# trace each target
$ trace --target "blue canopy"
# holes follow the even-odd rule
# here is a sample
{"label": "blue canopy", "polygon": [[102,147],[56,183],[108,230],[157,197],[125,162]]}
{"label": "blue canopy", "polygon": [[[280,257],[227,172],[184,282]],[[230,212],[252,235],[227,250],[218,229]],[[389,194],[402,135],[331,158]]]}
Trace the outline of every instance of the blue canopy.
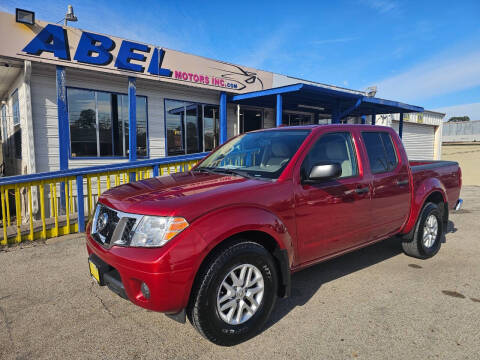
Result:
{"label": "blue canopy", "polygon": [[347,116],[356,116],[382,114],[421,112],[425,111],[422,107],[406,104],[399,102],[366,96],[362,93],[325,87],[301,83],[265,90],[246,93],[232,96],[230,100],[231,102],[245,105],[274,108],[277,106],[278,96],[281,96],[282,110],[301,111],[310,111],[327,114],[335,114],[334,116],[340,118]]}

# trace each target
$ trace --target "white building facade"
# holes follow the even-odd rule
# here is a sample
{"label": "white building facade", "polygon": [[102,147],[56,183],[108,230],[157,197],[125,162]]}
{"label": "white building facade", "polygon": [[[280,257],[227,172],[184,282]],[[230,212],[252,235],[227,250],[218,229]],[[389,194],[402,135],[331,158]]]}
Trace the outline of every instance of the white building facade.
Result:
{"label": "white building facade", "polygon": [[[2,134],[5,175],[14,175],[44,172],[152,158],[208,152],[231,137],[243,132],[280,125],[295,125],[340,122],[340,113],[345,114],[349,107],[339,107],[335,114],[321,103],[315,106],[298,103],[294,110],[290,107],[244,105],[226,100],[238,95],[266,91],[299,83],[311,85],[330,95],[336,93],[359,98],[368,97],[365,92],[316,83],[227,63],[154,46],[39,21],[32,25],[15,23],[15,15],[0,12],[0,87]],[[438,159],[440,155],[442,114],[426,111],[421,114],[411,113],[405,107],[403,132],[408,154],[413,158]],[[399,114],[389,115],[376,115],[376,123],[396,127]],[[353,114],[349,121],[359,123],[363,120],[358,114]]]}

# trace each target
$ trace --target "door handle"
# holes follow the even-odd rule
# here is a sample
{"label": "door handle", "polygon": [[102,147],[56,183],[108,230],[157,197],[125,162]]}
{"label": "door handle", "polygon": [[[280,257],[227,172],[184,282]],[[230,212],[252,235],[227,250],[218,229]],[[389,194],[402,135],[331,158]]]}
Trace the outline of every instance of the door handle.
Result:
{"label": "door handle", "polygon": [[397,183],[396,181],[397,186],[403,186],[408,185],[409,182],[407,178],[406,180],[397,180]]}
{"label": "door handle", "polygon": [[367,186],[368,187],[360,188],[355,189],[355,191],[357,194],[361,194],[368,193],[369,191],[369,187]]}

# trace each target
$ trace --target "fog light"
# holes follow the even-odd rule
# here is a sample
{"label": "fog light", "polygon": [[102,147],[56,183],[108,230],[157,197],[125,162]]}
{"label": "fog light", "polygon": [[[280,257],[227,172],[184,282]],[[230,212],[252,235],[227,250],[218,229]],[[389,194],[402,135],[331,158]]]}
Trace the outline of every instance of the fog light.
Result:
{"label": "fog light", "polygon": [[149,299],[150,297],[150,291],[148,286],[143,282],[142,281],[141,287],[141,291],[145,299]]}

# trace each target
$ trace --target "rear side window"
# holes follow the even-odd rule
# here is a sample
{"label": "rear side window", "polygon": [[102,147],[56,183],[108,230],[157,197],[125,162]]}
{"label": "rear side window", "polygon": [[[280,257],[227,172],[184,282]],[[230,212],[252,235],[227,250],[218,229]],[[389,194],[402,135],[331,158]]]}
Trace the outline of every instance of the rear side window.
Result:
{"label": "rear side window", "polygon": [[363,132],[362,136],[367,152],[372,173],[379,173],[391,171],[397,167],[398,160],[390,134],[383,132]]}

